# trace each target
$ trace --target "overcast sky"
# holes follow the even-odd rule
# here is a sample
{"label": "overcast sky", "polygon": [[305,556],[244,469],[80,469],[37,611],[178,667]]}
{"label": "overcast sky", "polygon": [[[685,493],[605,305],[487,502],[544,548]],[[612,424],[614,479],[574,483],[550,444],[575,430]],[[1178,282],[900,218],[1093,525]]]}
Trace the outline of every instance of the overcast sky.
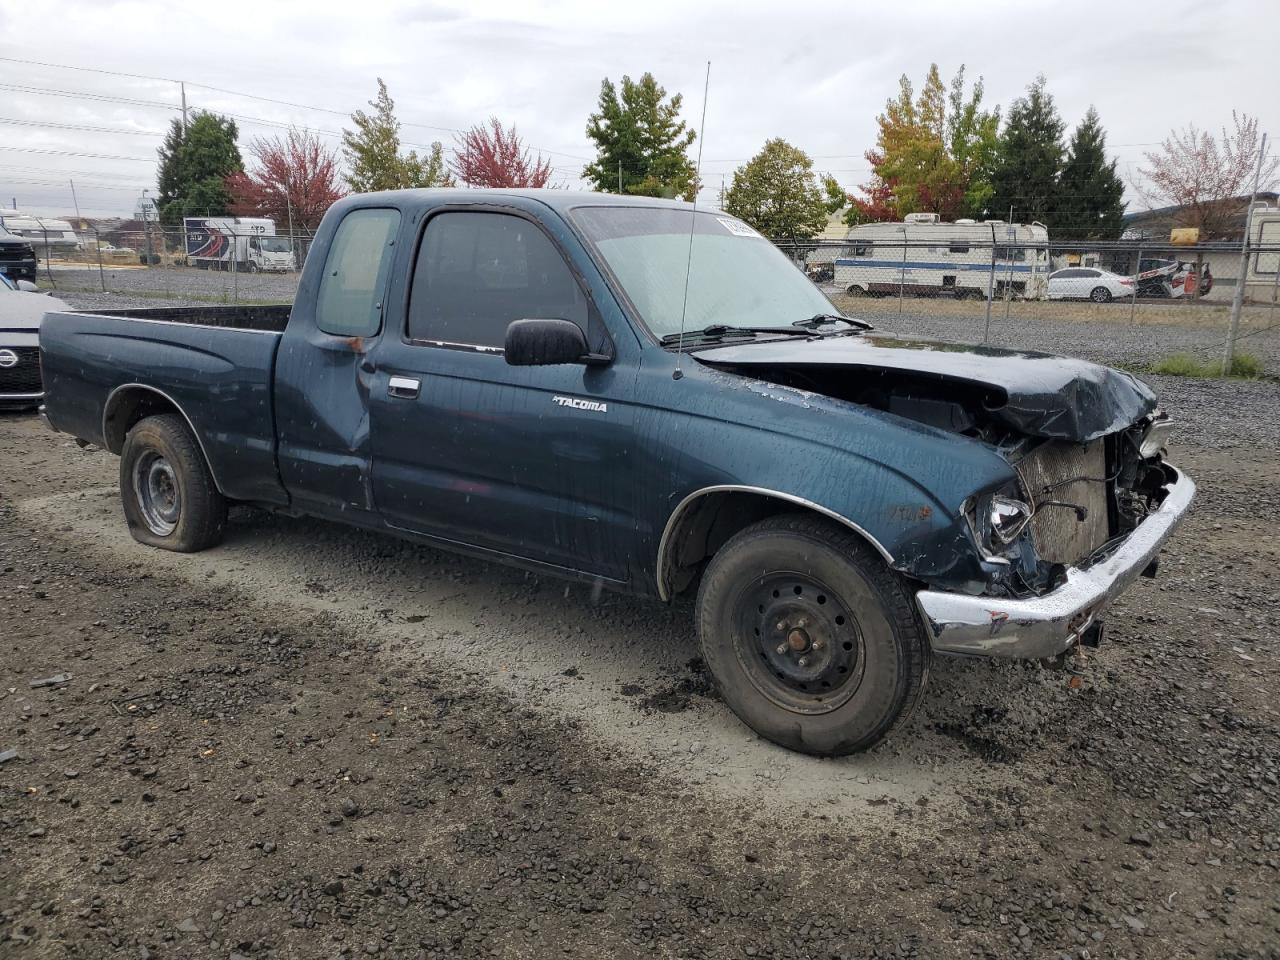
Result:
{"label": "overcast sky", "polygon": [[[452,2],[277,0],[201,4],[59,0],[0,4],[0,57],[185,80],[189,106],[237,115],[243,141],[284,131],[265,122],[340,131],[348,114],[373,96],[378,75],[389,84],[407,143],[452,142],[454,131],[496,114],[552,159],[558,178],[574,187],[593,149],[584,132],[604,78],[652,71],[669,93],[683,93],[685,120],[698,126],[706,60],[712,61],[703,166],[708,195],[770,137],[781,136],[803,149],[851,190],[868,179],[864,151],[875,143],[875,117],[905,71],[917,85],[933,60],[947,81],[961,63],[985,79],[988,103],[1006,106],[1041,72],[1069,127],[1095,104],[1126,180],[1171,127],[1192,123],[1218,130],[1236,109],[1255,115],[1273,138],[1280,135],[1276,40],[1280,17],[1278,0],[1166,0],[1135,5],[1111,2],[933,2],[784,4],[743,2]],[[144,187],[155,191],[155,150],[180,101],[178,84],[0,60],[0,205],[46,215],[72,213],[71,178],[84,216],[130,214]],[[233,95],[209,87],[315,107],[307,109]]]}

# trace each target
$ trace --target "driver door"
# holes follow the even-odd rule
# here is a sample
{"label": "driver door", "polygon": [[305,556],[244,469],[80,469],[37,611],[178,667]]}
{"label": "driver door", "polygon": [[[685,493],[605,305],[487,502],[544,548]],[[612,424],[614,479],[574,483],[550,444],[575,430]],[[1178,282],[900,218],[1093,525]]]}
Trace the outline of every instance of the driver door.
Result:
{"label": "driver door", "polygon": [[520,318],[560,318],[588,327],[598,321],[594,306],[557,246],[539,224],[516,211],[479,208],[444,210],[427,221],[417,253],[402,336],[386,336],[378,351],[378,374],[371,400],[374,500],[386,524],[436,538],[615,580],[625,579],[625,543],[635,520],[632,487],[626,481],[626,436],[632,429],[633,407],[620,399],[630,391],[619,386],[637,372],[620,364],[509,367],[503,353],[507,325]]}

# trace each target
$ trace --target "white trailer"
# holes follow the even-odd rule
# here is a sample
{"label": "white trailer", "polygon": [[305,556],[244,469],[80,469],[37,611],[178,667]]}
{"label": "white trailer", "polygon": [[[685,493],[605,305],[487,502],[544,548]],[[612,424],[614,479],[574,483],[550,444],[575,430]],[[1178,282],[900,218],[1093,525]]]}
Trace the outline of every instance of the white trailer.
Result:
{"label": "white trailer", "polygon": [[290,238],[276,236],[274,220],[267,218],[213,217],[209,218],[184,218],[185,243],[188,263],[200,269],[235,270],[247,272],[272,271],[283,272],[295,269],[295,262]]}
{"label": "white trailer", "polygon": [[1039,222],[1028,224],[966,220],[943,223],[936,213],[909,214],[902,223],[868,223],[849,229],[846,252],[834,260],[834,285],[853,296],[898,295],[899,291],[922,296],[953,295],[958,298],[1003,297],[1007,291],[1016,298],[1043,299],[1047,296],[1047,276],[1050,271],[1047,228]]}
{"label": "white trailer", "polygon": [[1248,242],[1254,249],[1248,259],[1245,295],[1258,300],[1270,302],[1280,289],[1280,218],[1280,207],[1257,204],[1249,210],[1248,233]]}

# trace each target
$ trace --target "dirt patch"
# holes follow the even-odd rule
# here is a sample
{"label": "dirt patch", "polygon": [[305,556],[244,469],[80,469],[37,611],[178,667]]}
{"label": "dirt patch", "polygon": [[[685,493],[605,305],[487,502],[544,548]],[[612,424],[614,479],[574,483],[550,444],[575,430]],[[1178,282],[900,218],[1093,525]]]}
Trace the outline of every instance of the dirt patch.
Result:
{"label": "dirt patch", "polygon": [[[936,660],[924,708],[891,743],[850,762],[802,759],[760,742],[701,688],[685,613],[590,592],[371,536],[238,510],[227,545],[189,558],[143,550],[126,537],[112,485],[116,461],[46,433],[32,420],[0,419],[0,748],[18,751],[0,770],[0,955],[31,958],[630,957],[1275,957],[1280,935],[1278,790],[1276,553],[1247,546],[1276,542],[1275,450],[1179,451],[1205,493],[1155,581],[1140,583],[1109,616],[1110,642],[1072,674],[1026,665]],[[30,686],[62,672],[68,682]]]}

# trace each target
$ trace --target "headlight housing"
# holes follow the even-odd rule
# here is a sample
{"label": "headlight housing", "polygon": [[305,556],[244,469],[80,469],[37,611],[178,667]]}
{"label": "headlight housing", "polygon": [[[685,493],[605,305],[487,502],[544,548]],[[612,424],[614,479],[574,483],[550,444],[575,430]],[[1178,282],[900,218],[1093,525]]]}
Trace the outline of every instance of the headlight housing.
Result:
{"label": "headlight housing", "polygon": [[1034,515],[1034,509],[1018,496],[1015,490],[1003,490],[968,499],[964,507],[964,512],[978,547],[986,559],[1001,561],[1006,559],[1003,555],[1024,531]]}

